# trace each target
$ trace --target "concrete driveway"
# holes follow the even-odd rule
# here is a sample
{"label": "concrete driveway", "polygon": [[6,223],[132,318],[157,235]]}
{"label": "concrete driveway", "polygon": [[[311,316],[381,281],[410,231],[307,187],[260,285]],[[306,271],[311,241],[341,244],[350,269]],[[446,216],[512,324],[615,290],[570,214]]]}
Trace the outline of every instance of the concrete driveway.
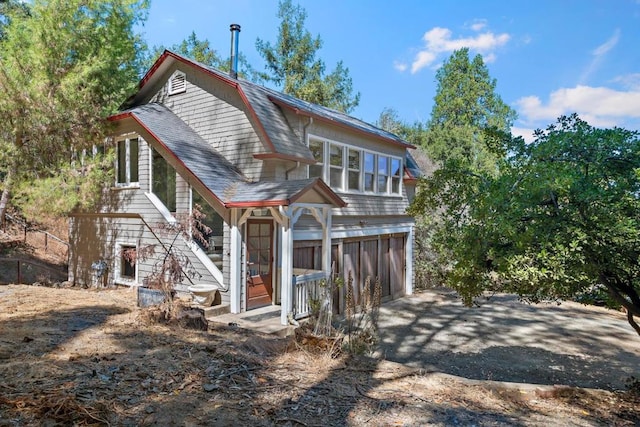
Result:
{"label": "concrete driveway", "polygon": [[383,358],[432,371],[437,371],[472,379],[552,385],[562,385],[606,389],[624,389],[626,380],[631,376],[640,377],[640,337],[629,327],[624,314],[602,308],[581,305],[576,303],[530,305],[518,302],[517,298],[509,295],[496,295],[482,302],[481,307],[465,308],[455,293],[439,288],[384,304],[380,309],[379,322],[380,340],[378,352]]}

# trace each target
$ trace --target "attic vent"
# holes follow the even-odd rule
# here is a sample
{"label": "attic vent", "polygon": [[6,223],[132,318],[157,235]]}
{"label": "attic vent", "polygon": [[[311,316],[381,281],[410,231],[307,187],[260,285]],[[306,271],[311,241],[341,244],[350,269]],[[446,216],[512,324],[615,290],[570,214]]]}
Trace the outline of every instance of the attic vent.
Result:
{"label": "attic vent", "polygon": [[171,76],[169,83],[168,94],[171,95],[181,93],[186,91],[186,76],[183,72],[177,71]]}

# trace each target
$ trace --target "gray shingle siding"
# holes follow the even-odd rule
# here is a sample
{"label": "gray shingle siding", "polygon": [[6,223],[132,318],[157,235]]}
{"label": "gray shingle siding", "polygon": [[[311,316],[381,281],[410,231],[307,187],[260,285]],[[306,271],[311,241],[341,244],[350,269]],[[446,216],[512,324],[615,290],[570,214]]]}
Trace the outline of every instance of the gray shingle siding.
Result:
{"label": "gray shingle siding", "polygon": [[[189,67],[182,66],[181,71],[185,72],[187,81],[186,92],[168,96],[165,84],[151,100],[163,104],[185,123],[204,140],[236,167],[250,180],[259,180],[263,163],[252,155],[266,152],[262,143],[246,114],[244,105],[237,92],[232,88],[221,83],[216,84],[211,78]],[[166,75],[168,79],[177,68],[173,67]]]}

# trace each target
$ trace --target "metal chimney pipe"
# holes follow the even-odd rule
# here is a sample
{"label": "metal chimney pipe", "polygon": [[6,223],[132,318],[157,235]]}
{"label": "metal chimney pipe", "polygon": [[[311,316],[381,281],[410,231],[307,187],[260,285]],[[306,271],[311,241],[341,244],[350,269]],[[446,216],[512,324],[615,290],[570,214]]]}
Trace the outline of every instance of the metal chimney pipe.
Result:
{"label": "metal chimney pipe", "polygon": [[230,74],[233,79],[237,78],[238,70],[238,54],[239,34],[241,30],[241,26],[237,24],[230,24],[231,38],[231,45],[230,68]]}

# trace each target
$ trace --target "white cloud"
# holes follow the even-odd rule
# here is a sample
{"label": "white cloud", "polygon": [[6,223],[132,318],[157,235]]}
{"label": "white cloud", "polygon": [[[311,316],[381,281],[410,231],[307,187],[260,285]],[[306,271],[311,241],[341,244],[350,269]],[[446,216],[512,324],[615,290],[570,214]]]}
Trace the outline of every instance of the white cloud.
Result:
{"label": "white cloud", "polygon": [[539,121],[552,122],[561,115],[571,114],[575,112],[583,119],[595,126],[609,127],[619,125],[629,119],[640,119],[640,91],[636,90],[630,91],[620,91],[605,87],[594,87],[579,85],[573,88],[561,88],[551,93],[548,102],[544,103],[536,96],[523,97],[515,102],[521,119],[529,123]]}
{"label": "white cloud", "polygon": [[591,53],[592,59],[585,69],[580,77],[579,82],[583,84],[587,83],[591,75],[598,69],[600,65],[603,61],[607,53],[613,49],[617,44],[620,38],[620,30],[616,29],[611,37],[606,41],[602,44],[595,48]]}
{"label": "white cloud", "polygon": [[604,43],[596,48],[592,53],[596,57],[604,55],[614,48],[617,44],[619,40],[620,36],[620,30],[616,29],[613,35]]}
{"label": "white cloud", "polygon": [[496,61],[497,57],[495,53],[492,52],[487,54],[483,57],[483,61],[486,63],[492,63]]}
{"label": "white cloud", "polygon": [[477,19],[471,24],[470,28],[474,31],[479,31],[483,29],[487,26],[487,20],[483,19]]}
{"label": "white cloud", "polygon": [[[473,51],[480,53],[490,62],[495,61],[496,57],[495,53],[495,49],[506,44],[512,38],[508,33],[496,34],[490,31],[486,31],[478,34],[472,37],[465,37],[453,38],[453,33],[449,28],[435,27],[424,34],[423,39],[425,46],[416,54],[411,66],[411,73],[415,73],[422,69],[431,65],[438,59],[439,54],[452,52],[460,49],[466,47]],[[486,26],[486,22],[479,22],[471,26],[476,31],[480,31]]]}
{"label": "white cloud", "polygon": [[640,91],[640,73],[634,73],[625,75],[618,76],[611,81],[613,82],[620,83],[624,87],[628,89],[636,91]]}
{"label": "white cloud", "polygon": [[534,129],[518,127],[512,127],[511,129],[511,133],[515,136],[521,136],[525,141],[525,142],[529,143],[534,141],[534,137],[533,135]]}
{"label": "white cloud", "polygon": [[426,51],[420,51],[416,56],[413,61],[411,67],[411,73],[413,74],[425,67],[429,65],[435,61],[436,57],[434,53]]}
{"label": "white cloud", "polygon": [[407,70],[408,66],[406,63],[397,61],[396,62],[395,60],[393,65],[395,69],[401,72],[403,72]]}

